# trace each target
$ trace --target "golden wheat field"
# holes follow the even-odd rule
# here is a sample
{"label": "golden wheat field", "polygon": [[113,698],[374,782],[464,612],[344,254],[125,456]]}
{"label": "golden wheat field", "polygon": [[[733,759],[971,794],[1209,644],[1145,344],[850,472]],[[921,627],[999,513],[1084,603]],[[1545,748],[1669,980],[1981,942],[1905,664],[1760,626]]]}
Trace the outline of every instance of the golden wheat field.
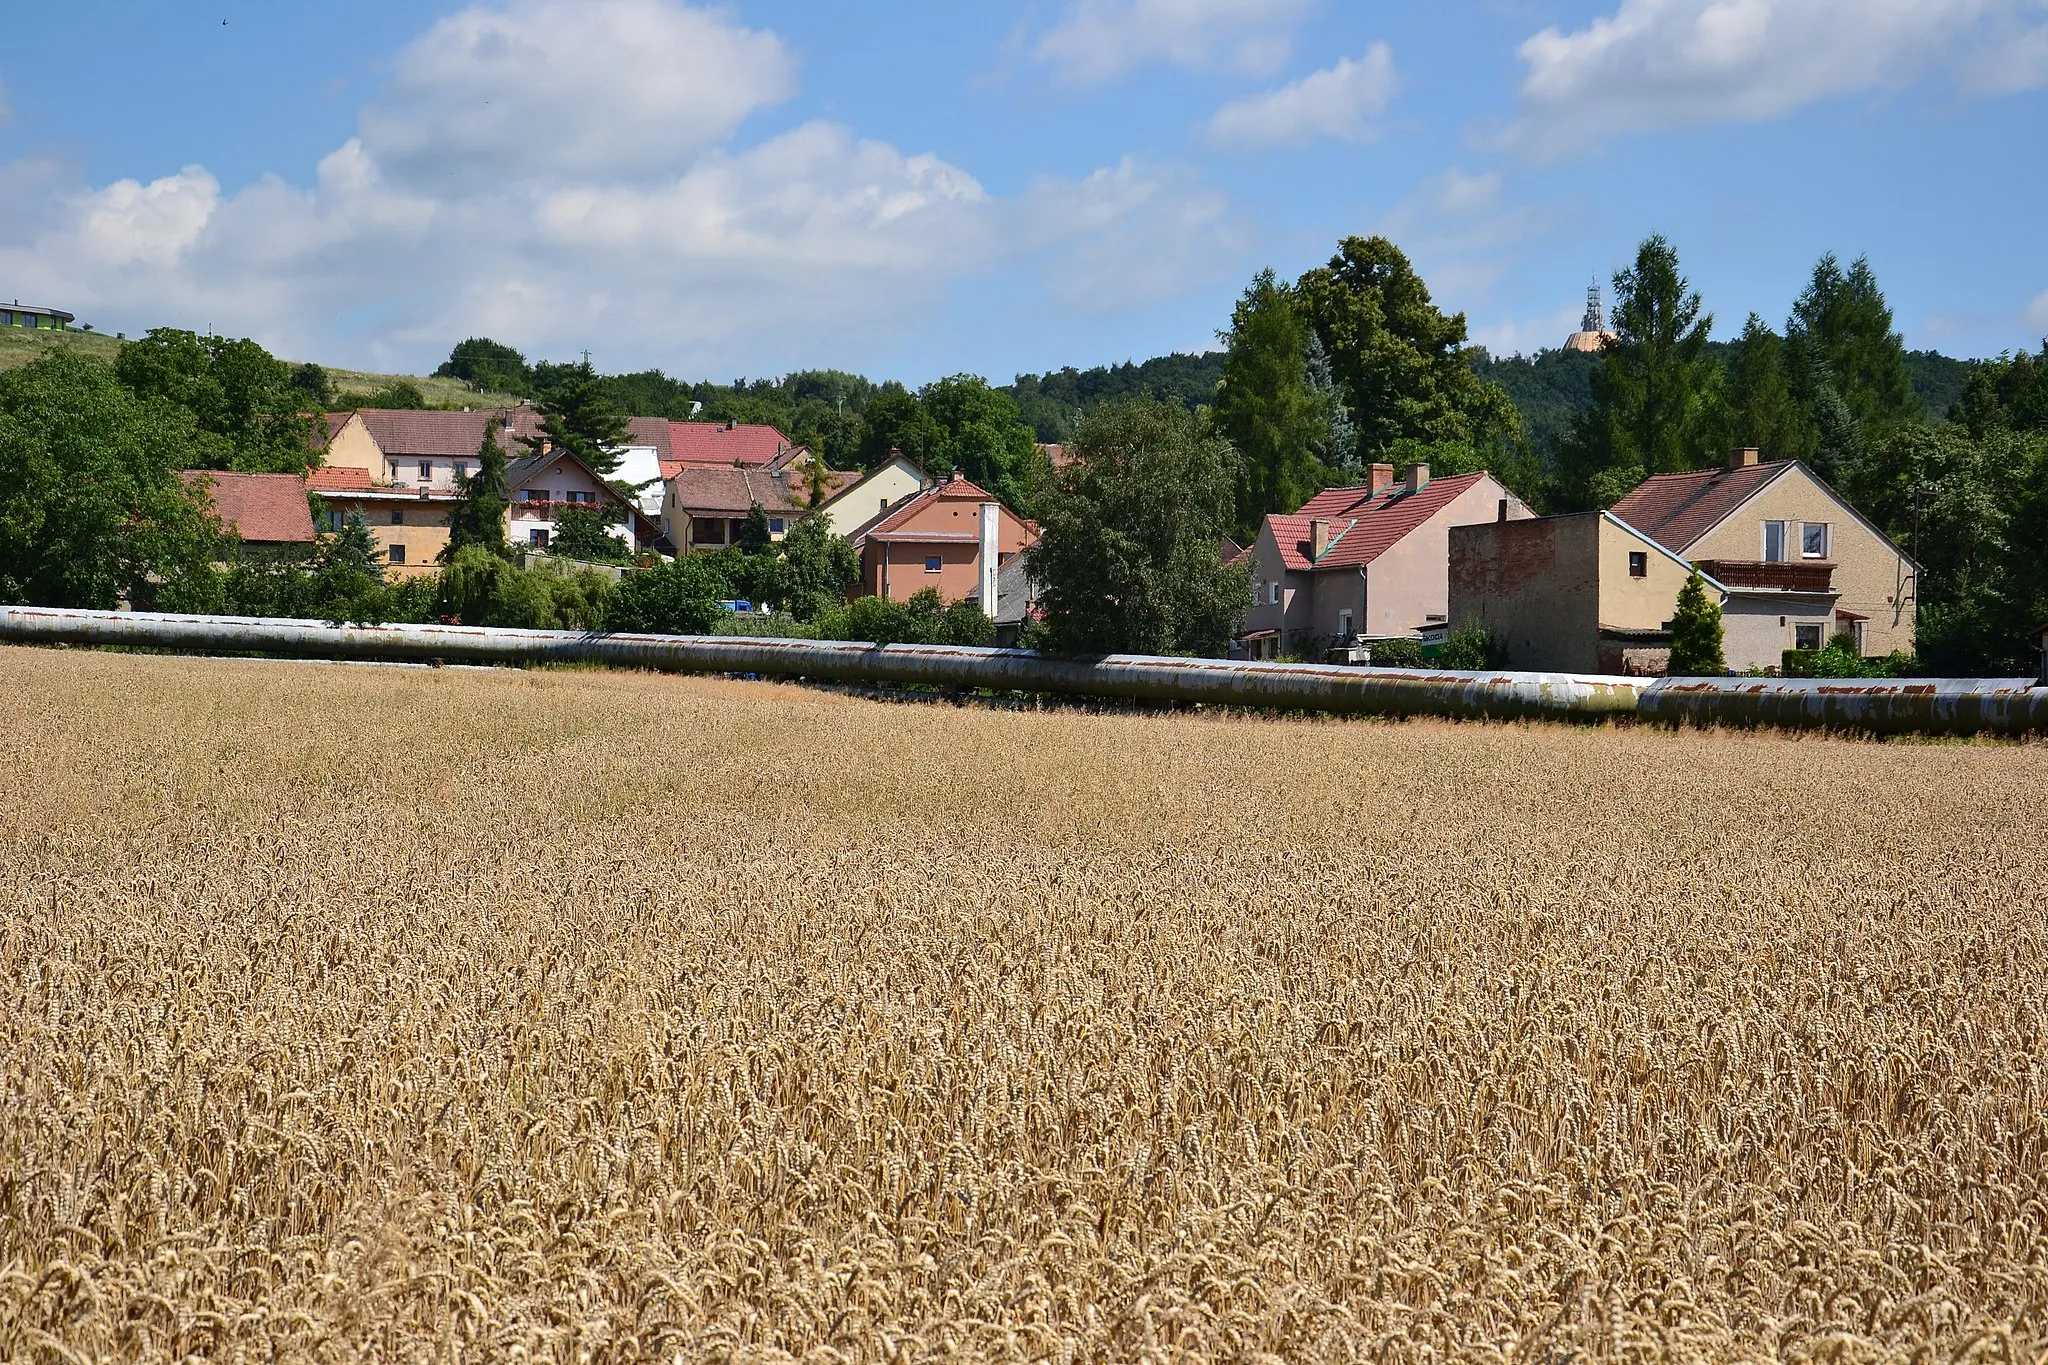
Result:
{"label": "golden wheat field", "polygon": [[1622,728],[1322,721],[894,705],[781,685],[589,672],[432,671],[173,659],[0,648],[0,1359],[53,1360],[1062,1360],[2041,1359],[2048,1336],[2048,750]]}

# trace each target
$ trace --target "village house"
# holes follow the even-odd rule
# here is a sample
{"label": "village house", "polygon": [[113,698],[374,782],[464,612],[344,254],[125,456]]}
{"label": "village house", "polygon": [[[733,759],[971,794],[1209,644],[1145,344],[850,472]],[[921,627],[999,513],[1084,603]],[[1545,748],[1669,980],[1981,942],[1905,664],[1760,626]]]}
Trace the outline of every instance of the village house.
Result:
{"label": "village house", "polygon": [[893,449],[886,461],[833,491],[815,510],[831,534],[846,537],[881,513],[923,490],[932,481],[923,468]]}
{"label": "village house", "polygon": [[862,558],[861,594],[903,600],[926,588],[935,588],[948,603],[979,593],[982,601],[997,601],[996,583],[1002,566],[1039,539],[1036,525],[1020,517],[956,470],[950,477],[877,514],[848,538]]}
{"label": "village house", "polygon": [[753,507],[760,506],[766,518],[770,540],[781,540],[795,523],[811,511],[809,479],[820,476],[827,496],[855,480],[854,474],[828,470],[819,472],[793,467],[780,468],[691,465],[671,465],[662,512],[662,528],[679,551],[717,549],[736,543]]}
{"label": "village house", "polygon": [[764,467],[790,456],[797,448],[777,427],[765,424],[673,420],[669,424],[669,450],[665,458],[679,464]]}
{"label": "village house", "polygon": [[1860,654],[1875,656],[1914,650],[1918,564],[1800,461],[1761,462],[1754,447],[1733,450],[1724,468],[1651,476],[1613,507],[1615,517],[1695,565],[1723,589],[1724,652],[1730,669],[1779,668],[1786,649],[1820,649],[1838,632],[1850,635]]}
{"label": "village house", "polygon": [[[1661,675],[1667,670],[1676,597],[1693,569],[1689,563],[1608,511],[1512,520],[1452,527],[1449,537],[1450,571],[1449,622],[1455,626],[1482,625],[1492,632],[1510,669],[1575,673]],[[1710,600],[1722,601],[1726,592],[1712,579],[1705,580]]]}
{"label": "village house", "polygon": [[[528,454],[519,437],[542,440],[537,412],[523,404],[515,408],[452,412],[366,409],[326,415],[327,440],[321,466],[308,473],[307,485],[328,507],[328,529],[337,531],[350,513],[362,513],[390,568],[403,575],[433,571],[448,542],[451,509],[460,499],[461,482],[474,473],[485,435],[493,420],[501,424],[496,443],[513,458],[507,466],[511,503],[507,519],[507,539],[521,548],[545,549],[554,534],[556,510],[584,504],[607,509],[615,518],[613,529],[631,552],[661,541],[661,531],[639,506],[574,457],[558,450]],[[667,437],[665,419],[635,419],[630,428],[637,445],[620,453],[657,456]]]}
{"label": "village house", "polygon": [[316,537],[305,479],[296,474],[185,470],[178,476],[202,498],[222,525],[236,534],[244,548],[265,551],[313,545]]}
{"label": "village house", "polygon": [[1239,640],[1252,658],[1277,658],[1284,654],[1320,657],[1328,650],[1381,639],[1416,638],[1447,621],[1449,612],[1449,533],[1454,526],[1534,516],[1529,507],[1485,471],[1433,480],[1428,464],[1412,464],[1397,481],[1392,464],[1371,464],[1367,484],[1323,491],[1292,515],[1268,515],[1247,554],[1254,567],[1254,599]]}

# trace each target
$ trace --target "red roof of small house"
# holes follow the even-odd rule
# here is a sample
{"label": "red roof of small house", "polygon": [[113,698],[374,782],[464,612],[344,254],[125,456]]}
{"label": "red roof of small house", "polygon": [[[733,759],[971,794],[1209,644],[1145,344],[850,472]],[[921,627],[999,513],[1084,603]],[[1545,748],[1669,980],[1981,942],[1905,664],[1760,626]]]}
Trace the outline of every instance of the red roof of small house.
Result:
{"label": "red roof of small house", "polygon": [[[858,549],[869,540],[918,542],[922,541],[979,540],[979,530],[969,533],[920,530],[911,525],[921,510],[943,501],[995,502],[1002,507],[998,499],[964,477],[956,477],[927,487],[880,512],[849,535],[848,540]],[[1023,525],[1036,539],[1036,524],[1019,517],[1006,506],[1002,510]]]}
{"label": "red roof of small house", "polygon": [[791,447],[790,439],[775,427],[763,424],[735,424],[694,421],[670,421],[667,460],[686,465],[763,466]]}
{"label": "red roof of small house", "polygon": [[756,503],[770,514],[801,513],[809,504],[792,486],[792,477],[785,472],[768,472],[756,468],[682,465],[672,479],[676,508],[691,515],[745,515]]}
{"label": "red roof of small house", "polygon": [[1080,458],[1061,443],[1040,443],[1038,448],[1047,458],[1053,469],[1057,471],[1077,462]]}
{"label": "red roof of small house", "polygon": [[307,480],[292,474],[189,470],[180,472],[180,477],[196,491],[203,488],[217,517],[246,543],[257,544],[312,543],[315,537],[307,497]]}
{"label": "red roof of small house", "polygon": [[310,471],[306,476],[307,487],[314,492],[368,491],[372,486],[370,471],[346,466],[324,466]]}
{"label": "red roof of small house", "polygon": [[[1433,479],[1412,494],[1404,483],[1397,483],[1375,495],[1368,486],[1325,490],[1294,515],[1269,515],[1267,522],[1272,527],[1285,569],[1299,571],[1352,568],[1369,564],[1460,495],[1489,476],[1483,472]],[[1311,523],[1316,520],[1329,521],[1331,539],[1321,559],[1312,561],[1309,554]]]}
{"label": "red roof of small house", "polygon": [[1727,517],[1749,497],[1793,468],[1793,462],[1785,461],[1650,476],[1614,505],[1612,513],[1645,535],[1674,552],[1682,553]]}

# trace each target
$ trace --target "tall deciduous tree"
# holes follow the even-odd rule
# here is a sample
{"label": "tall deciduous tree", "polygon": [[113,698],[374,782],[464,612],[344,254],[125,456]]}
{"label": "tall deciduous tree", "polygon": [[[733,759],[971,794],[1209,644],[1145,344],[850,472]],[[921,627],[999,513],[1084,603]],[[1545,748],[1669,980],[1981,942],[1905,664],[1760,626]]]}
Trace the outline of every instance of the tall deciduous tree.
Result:
{"label": "tall deciduous tree", "polygon": [[628,420],[613,407],[603,380],[586,359],[574,365],[553,367],[554,381],[536,403],[541,429],[539,436],[521,438],[522,442],[537,452],[545,446],[571,453],[599,476],[609,476],[618,466],[617,450],[629,442]]}
{"label": "tall deciduous tree", "polygon": [[189,411],[161,399],[139,397],[122,384],[106,362],[59,348],[0,378],[0,602],[109,610],[121,601],[176,610],[207,610],[217,606],[219,586],[213,566],[224,550],[223,530],[177,474],[195,445],[196,429]]}
{"label": "tall deciduous tree", "polygon": [[1291,512],[1324,486],[1326,472],[1316,453],[1329,434],[1329,415],[1319,395],[1311,388],[1308,367],[1311,330],[1295,306],[1292,291],[1267,270],[1260,272],[1238,302],[1228,334],[1229,358],[1213,404],[1216,425],[1238,452],[1232,533],[1241,541],[1255,533],[1264,515],[1274,512]]}
{"label": "tall deciduous tree", "polygon": [[899,452],[937,477],[943,477],[946,470],[937,466],[944,434],[916,395],[894,382],[885,384],[866,404],[856,451],[860,467],[867,471],[885,462],[893,452]]}
{"label": "tall deciduous tree", "polygon": [[1034,431],[1024,423],[1014,400],[979,376],[961,374],[927,384],[918,394],[919,404],[941,433],[928,470],[939,477],[952,467],[1014,509],[1028,512],[1035,482],[1033,465],[1037,454]]}
{"label": "tall deciduous tree", "polygon": [[502,423],[495,417],[488,422],[477,452],[477,471],[461,479],[459,500],[450,512],[450,538],[440,557],[445,564],[466,545],[478,545],[502,555],[508,552],[505,530],[511,495],[507,471],[507,454],[497,439]]}
{"label": "tall deciduous tree", "polygon": [[1043,537],[1031,553],[1033,574],[1042,585],[1042,623],[1033,633],[1037,643],[1053,652],[1081,655],[1112,652],[1221,655],[1251,601],[1249,565],[1225,565],[1218,546],[1234,523],[1236,455],[1228,443],[1182,406],[1147,398],[1112,400],[1084,417],[1075,436],[1076,461],[1054,475],[1042,514]]}
{"label": "tall deciduous tree", "polygon": [[114,364],[119,379],[137,398],[173,403],[191,413],[197,436],[186,457],[189,467],[265,472],[303,472],[313,458],[316,421],[307,411],[309,397],[294,386],[292,369],[253,341],[199,336],[188,331],[160,328],[123,347]]}
{"label": "tall deciduous tree", "polygon": [[532,391],[532,372],[523,354],[511,347],[486,338],[468,338],[454,347],[448,360],[435,371],[435,377],[461,379],[477,390],[527,395]]}
{"label": "tall deciduous tree", "polygon": [[1593,404],[1579,417],[1558,451],[1558,502],[1567,509],[1586,509],[1611,505],[1647,475],[1691,469],[1714,457],[1711,420],[1716,403],[1717,370],[1706,350],[1713,320],[1680,270],[1677,252],[1658,234],[1641,243],[1634,265],[1613,276],[1616,304],[1612,319],[1616,335],[1603,349],[1600,366],[1591,377]]}
{"label": "tall deciduous tree", "polygon": [[1426,286],[1404,254],[1385,237],[1346,238],[1328,265],[1306,273],[1296,285],[1295,300],[1323,343],[1335,376],[1349,400],[1360,460],[1387,460],[1397,443],[1469,447],[1483,453],[1521,438],[1512,404],[1493,396],[1474,373],[1465,354],[1466,324],[1463,314],[1447,315],[1435,307]]}

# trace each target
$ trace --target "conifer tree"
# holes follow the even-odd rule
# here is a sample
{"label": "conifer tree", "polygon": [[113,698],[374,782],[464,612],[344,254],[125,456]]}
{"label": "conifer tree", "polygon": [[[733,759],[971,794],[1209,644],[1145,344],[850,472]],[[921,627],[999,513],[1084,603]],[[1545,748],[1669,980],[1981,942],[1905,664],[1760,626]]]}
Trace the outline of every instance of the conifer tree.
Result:
{"label": "conifer tree", "polygon": [[1214,402],[1215,425],[1239,452],[1233,533],[1241,540],[1255,534],[1266,513],[1291,513],[1324,486],[1324,471],[1315,453],[1328,438],[1328,421],[1318,396],[1310,386],[1308,369],[1310,329],[1295,307],[1291,290],[1266,269],[1248,287],[1235,309],[1224,376]]}
{"label": "conifer tree", "polygon": [[466,545],[479,545],[502,555],[507,552],[505,528],[511,493],[507,473],[507,456],[497,439],[502,423],[495,417],[488,422],[477,453],[477,470],[460,481],[460,500],[450,511],[450,540],[439,557],[444,564],[452,560],[454,554]]}
{"label": "conifer tree", "polygon": [[522,443],[537,452],[545,448],[565,451],[582,461],[595,474],[609,477],[619,466],[616,451],[631,439],[627,421],[612,405],[603,380],[586,359],[576,365],[556,367],[557,378],[536,404],[541,421],[541,436],[521,438]]}
{"label": "conifer tree", "polygon": [[1690,573],[1677,598],[1672,624],[1672,641],[1668,669],[1670,676],[1710,676],[1726,674],[1722,612],[1721,606],[1708,598],[1702,576],[1695,567]]}

